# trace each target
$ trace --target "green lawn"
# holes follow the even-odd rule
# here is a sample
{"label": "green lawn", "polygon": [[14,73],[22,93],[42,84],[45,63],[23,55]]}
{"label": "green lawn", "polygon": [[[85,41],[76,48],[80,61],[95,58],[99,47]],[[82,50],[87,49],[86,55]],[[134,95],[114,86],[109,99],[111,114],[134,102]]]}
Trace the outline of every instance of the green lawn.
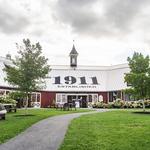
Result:
{"label": "green lawn", "polygon": [[52,109],[30,109],[29,108],[28,113],[34,115],[32,116],[26,116],[28,117],[21,116],[17,116],[23,114],[24,114],[24,110],[18,110],[18,112],[16,113],[8,113],[6,116],[6,120],[0,120],[0,144],[5,142],[6,140],[11,138],[15,136],[26,129],[27,128],[33,124],[39,121],[40,120],[45,119],[45,118],[57,115],[59,115],[71,113],[84,112],[88,111],[90,110],[81,109],[77,109],[77,111],[71,110],[73,111],[64,111]]}
{"label": "green lawn", "polygon": [[150,150],[150,114],[136,114],[131,111],[133,110],[116,110],[116,111],[101,113],[87,115],[73,120],[70,125],[64,141],[60,148],[60,150]]}

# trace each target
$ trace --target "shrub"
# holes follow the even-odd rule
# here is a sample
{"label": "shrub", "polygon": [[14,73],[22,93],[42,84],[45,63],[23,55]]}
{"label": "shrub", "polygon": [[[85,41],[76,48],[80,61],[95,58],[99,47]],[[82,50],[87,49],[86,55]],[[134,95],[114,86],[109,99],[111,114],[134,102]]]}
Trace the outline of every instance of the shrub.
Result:
{"label": "shrub", "polygon": [[93,107],[92,102],[88,102],[88,108],[89,108]]}
{"label": "shrub", "polygon": [[[134,101],[126,101],[119,99],[114,100],[116,101],[110,102],[107,104],[103,102],[101,102],[91,103],[93,108],[142,108],[143,106],[143,102],[142,100]],[[146,100],[144,101],[145,105],[146,108],[150,108],[150,100]]]}
{"label": "shrub", "polygon": [[150,100],[146,100],[144,101],[145,105],[146,108],[150,108]]}
{"label": "shrub", "polygon": [[104,103],[102,102],[97,102],[96,105],[97,108],[103,108],[104,107]]}
{"label": "shrub", "polygon": [[12,99],[9,97],[0,97],[0,103],[7,104],[12,104],[16,105],[17,101],[16,103],[16,100]]}
{"label": "shrub", "polygon": [[97,108],[96,103],[92,103],[92,107],[94,108]]}
{"label": "shrub", "polygon": [[103,103],[103,108],[110,108],[110,105],[105,103]]}
{"label": "shrub", "polygon": [[124,101],[120,99],[116,99],[113,103],[114,104],[112,104],[114,108],[123,108],[124,106],[125,101],[124,103]]}
{"label": "shrub", "polygon": [[113,102],[109,102],[107,105],[107,108],[113,108]]}

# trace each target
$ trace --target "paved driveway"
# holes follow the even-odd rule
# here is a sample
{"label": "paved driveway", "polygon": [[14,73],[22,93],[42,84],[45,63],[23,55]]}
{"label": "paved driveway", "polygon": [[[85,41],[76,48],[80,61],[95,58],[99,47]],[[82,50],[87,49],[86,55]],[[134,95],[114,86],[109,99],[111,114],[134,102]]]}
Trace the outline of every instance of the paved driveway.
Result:
{"label": "paved driveway", "polygon": [[0,145],[0,150],[57,150],[62,142],[63,142],[63,140],[69,124],[71,120],[78,117],[82,115],[88,114],[92,114],[94,113],[108,111],[106,110],[96,110],[98,111],[94,111],[82,113],[77,113],[64,115],[52,117],[45,119],[33,125],[29,128],[17,136],[11,139],[7,142],[3,144]]}

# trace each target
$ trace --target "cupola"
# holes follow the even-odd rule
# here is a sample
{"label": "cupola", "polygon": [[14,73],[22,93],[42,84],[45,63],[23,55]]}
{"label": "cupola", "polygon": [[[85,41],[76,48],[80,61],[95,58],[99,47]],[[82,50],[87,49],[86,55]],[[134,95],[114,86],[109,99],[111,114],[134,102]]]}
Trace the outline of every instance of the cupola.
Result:
{"label": "cupola", "polygon": [[73,67],[77,67],[77,59],[78,53],[75,48],[74,43],[73,46],[69,56],[70,56],[70,66]]}

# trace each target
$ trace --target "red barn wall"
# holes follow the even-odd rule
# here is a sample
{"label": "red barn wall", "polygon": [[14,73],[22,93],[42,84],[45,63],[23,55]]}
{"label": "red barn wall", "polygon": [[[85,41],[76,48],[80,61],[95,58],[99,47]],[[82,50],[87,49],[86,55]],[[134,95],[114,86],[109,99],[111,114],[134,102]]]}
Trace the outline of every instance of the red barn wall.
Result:
{"label": "red barn wall", "polygon": [[54,92],[53,92],[42,91],[41,94],[41,107],[47,107],[53,103],[53,99],[54,101],[56,97],[56,93]]}
{"label": "red barn wall", "polygon": [[[54,101],[56,98],[56,92],[54,92],[42,91],[41,94],[41,107],[47,107],[53,103],[53,99]],[[108,92],[98,92],[98,96],[101,95],[103,96],[103,99],[104,103],[108,103]]]}

